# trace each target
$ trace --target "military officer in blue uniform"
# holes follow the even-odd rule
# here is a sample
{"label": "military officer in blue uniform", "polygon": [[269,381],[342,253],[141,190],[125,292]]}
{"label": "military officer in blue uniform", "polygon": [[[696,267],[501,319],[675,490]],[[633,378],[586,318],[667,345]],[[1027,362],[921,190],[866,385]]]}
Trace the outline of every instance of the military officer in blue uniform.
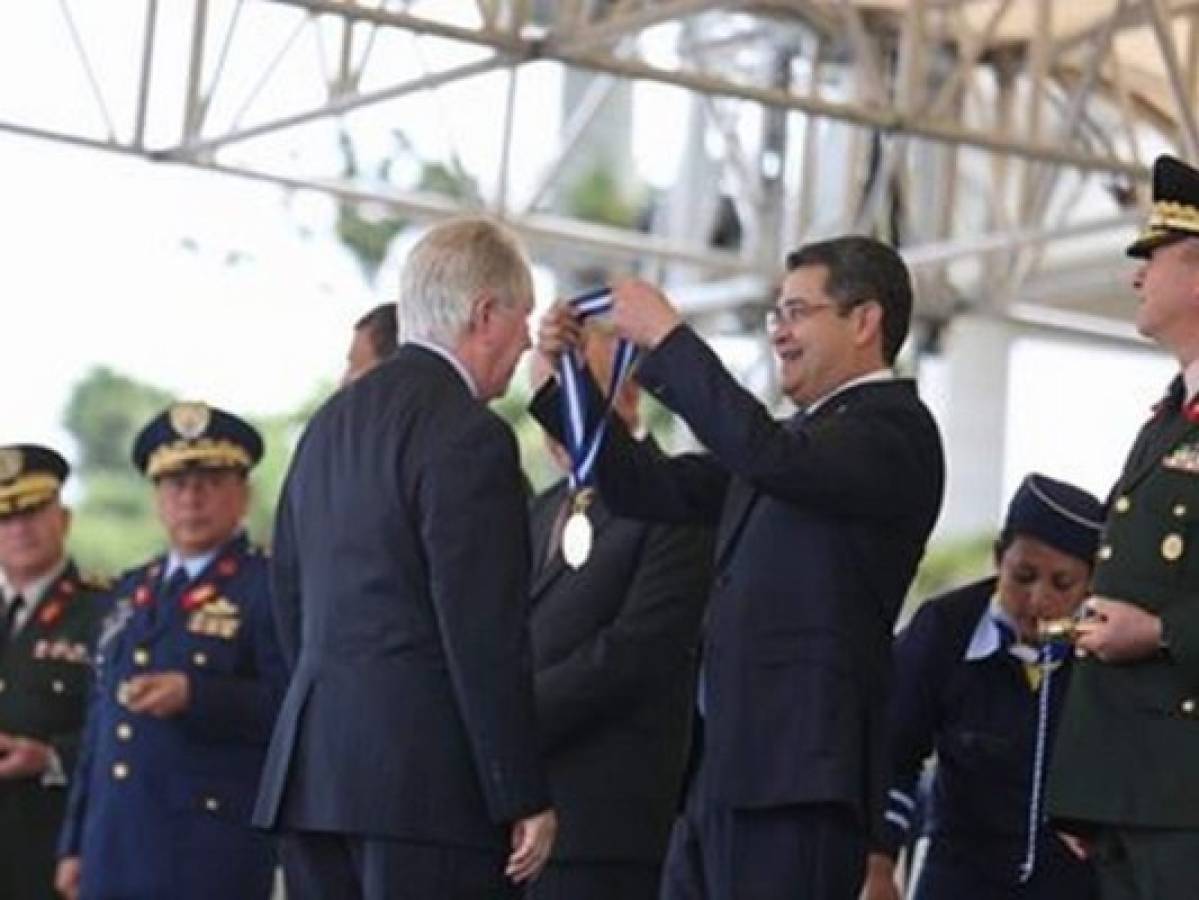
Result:
{"label": "military officer in blue uniform", "polygon": [[931,752],[937,759],[927,813],[931,843],[913,897],[919,900],[1090,900],[1097,897],[1093,873],[1047,825],[1043,792],[1050,747],[1069,679],[1072,655],[1068,643],[1041,639],[1039,623],[1069,622],[1086,596],[1102,518],[1102,505],[1094,496],[1072,485],[1034,473],[1025,479],[1012,499],[995,551],[998,573],[923,604],[895,644],[895,685],[890,712],[891,754],[894,773],[879,846],[870,859],[865,900],[899,900],[893,861],[911,836],[917,781]]}
{"label": "military officer in blue uniform", "polygon": [[266,560],[241,531],[248,500],[247,473],[262,455],[262,440],[251,426],[229,413],[198,403],[177,403],[153,419],[135,439],[134,463],[153,482],[158,512],[169,538],[170,551],[122,577],[113,591],[114,607],[101,632],[96,660],[96,685],[59,850],[58,887],[66,896],[92,900],[213,900],[252,900],[269,897],[275,859],[271,838],[250,829],[249,816],[267,743],[284,686],[284,669],[271,618]]}
{"label": "military officer in blue uniform", "polygon": [[68,777],[74,766],[91,678],[91,654],[105,608],[105,583],[82,575],[64,551],[71,515],[60,501],[60,488],[70,472],[67,462],[54,450],[40,445],[21,444],[0,447],[0,896],[8,900],[46,900],[54,897],[55,843],[66,805]]}
{"label": "military officer in blue uniform", "polygon": [[1177,359],[1181,370],[1137,438],[1112,493],[1087,606],[1090,612],[1076,644],[1085,657],[1078,661],[1061,724],[1050,783],[1050,808],[1062,828],[1077,836],[1079,849],[1095,860],[1104,900],[1191,900],[1199,895],[1199,618],[1199,171],[1171,157],[1154,162],[1152,211],[1146,229],[1127,251],[1143,261],[1132,283],[1141,300],[1136,312],[1137,329]]}

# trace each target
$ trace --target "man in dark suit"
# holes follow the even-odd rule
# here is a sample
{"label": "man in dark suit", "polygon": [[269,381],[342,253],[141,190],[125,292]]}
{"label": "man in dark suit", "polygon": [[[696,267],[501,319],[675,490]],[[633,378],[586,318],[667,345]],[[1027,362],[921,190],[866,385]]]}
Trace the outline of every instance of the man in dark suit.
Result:
{"label": "man in dark suit", "polygon": [[1137,329],[1176,357],[1182,370],[1139,434],[1111,496],[1092,585],[1076,646],[1085,657],[1077,661],[1059,731],[1050,782],[1050,811],[1060,826],[1078,839],[1076,847],[1094,858],[1104,900],[1181,900],[1199,895],[1199,634],[1199,312],[1199,171],[1171,157],[1160,157],[1154,165],[1153,206],[1147,228],[1127,251],[1144,261],[1132,282],[1141,299],[1136,315]]}
{"label": "man in dark suit", "polygon": [[395,303],[384,303],[376,306],[356,321],[347,355],[347,367],[342,377],[342,385],[348,384],[380,363],[394,355],[398,347],[397,307]]}
{"label": "man in dark suit", "polygon": [[255,821],[283,831],[283,860],[289,898],[448,899],[515,897],[548,858],[555,827],[537,745],[528,636],[528,519],[514,436],[485,403],[503,393],[529,341],[527,323],[533,296],[530,272],[515,238],[487,219],[463,219],[433,228],[411,251],[402,276],[401,325],[406,341],[395,356],[336,393],[314,416],[296,451],[279,505],[274,552],[276,620],[292,676],[263,776]]}
{"label": "man in dark suit", "polygon": [[[732,378],[658,290],[633,279],[616,284],[611,317],[617,332],[647,350],[637,376],[641,384],[684,419],[710,453],[668,458],[634,442],[614,424],[597,470],[601,493],[617,514],[718,525],[714,585],[707,617],[699,698],[705,717],[705,754],[668,852],[662,892],[665,898],[850,898],[861,885],[869,830],[880,813],[885,776],[885,717],[892,626],[938,512],[943,488],[943,458],[938,430],[911,382],[896,379],[889,370],[907,333],[912,301],[908,271],[894,250],[868,238],[850,237],[805,246],[789,256],[780,299],[767,320],[784,390],[802,411],[788,422],[779,422]],[[578,324],[568,308],[559,304],[543,320],[538,347],[552,357],[577,340]],[[534,401],[540,417],[552,424],[552,396],[544,392]]]}
{"label": "man in dark suit", "polygon": [[[578,571],[568,567],[561,551],[562,520],[572,501],[565,480],[536,497],[532,505],[532,544],[541,562],[532,586],[532,634],[538,719],[560,830],[550,864],[526,892],[526,900],[654,900],[657,896],[661,865],[680,793],[692,716],[699,627],[710,584],[711,532],[706,528],[663,526],[612,516],[598,499],[588,509],[596,533],[590,558]],[[601,384],[608,384],[616,340],[597,327],[589,327],[584,350],[592,374]],[[631,431],[637,429],[639,388],[627,379],[612,401],[613,410]],[[551,452],[564,463],[562,447],[551,442]]]}
{"label": "man in dark suit", "polygon": [[285,671],[272,623],[266,558],[250,543],[242,528],[249,500],[248,473],[262,456],[263,443],[256,429],[237,416],[200,402],[176,403],[152,419],[135,438],[133,464],[153,482],[156,507],[170,543],[169,551],[125,573],[112,588],[113,606],[98,639],[95,686],[59,844],[58,889],[69,900],[208,900],[213,897],[264,900],[270,895],[276,862],[275,841],[251,828],[250,812],[271,729],[284,689]]}
{"label": "man in dark suit", "polygon": [[104,610],[103,583],[81,575],[64,551],[71,513],[60,502],[60,488],[70,472],[67,462],[54,450],[38,445],[22,444],[0,447],[0,896],[9,900],[47,900],[56,896],[53,887],[57,837],[66,804],[66,789],[74,767],[91,679],[91,655]]}

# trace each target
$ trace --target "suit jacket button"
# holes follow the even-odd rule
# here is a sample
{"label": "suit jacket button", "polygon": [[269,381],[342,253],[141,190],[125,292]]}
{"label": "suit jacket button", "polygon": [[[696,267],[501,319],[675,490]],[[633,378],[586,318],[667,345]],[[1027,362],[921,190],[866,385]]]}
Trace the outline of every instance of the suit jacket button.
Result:
{"label": "suit jacket button", "polygon": [[130,724],[126,722],[122,722],[117,725],[116,730],[116,735],[119,740],[124,741],[129,741],[132,737],[132,728]]}
{"label": "suit jacket button", "polygon": [[144,667],[148,665],[150,661],[150,653],[145,647],[137,647],[133,653],[133,660],[136,665]]}
{"label": "suit jacket button", "polygon": [[1160,550],[1162,558],[1169,562],[1174,562],[1181,558],[1183,554],[1185,545],[1182,536],[1176,533],[1170,533],[1162,541]]}
{"label": "suit jacket button", "polygon": [[130,773],[129,767],[126,763],[118,762],[112,766],[112,775],[115,780],[123,780],[127,778]]}
{"label": "suit jacket button", "polygon": [[1187,512],[1187,508],[1185,504],[1179,503],[1173,507],[1173,515],[1180,518],[1185,516]]}
{"label": "suit jacket button", "polygon": [[208,660],[206,654],[203,652],[196,652],[193,656],[193,662],[195,666],[200,667],[206,666]]}
{"label": "suit jacket button", "polygon": [[1194,714],[1196,709],[1196,701],[1190,697],[1182,701],[1180,705],[1180,709],[1182,713],[1189,716]]}
{"label": "suit jacket button", "polygon": [[1115,502],[1114,506],[1116,513],[1124,513],[1128,511],[1131,505],[1129,497],[1125,495],[1121,495]]}
{"label": "suit jacket button", "polygon": [[65,689],[65,686],[62,680],[56,679],[52,681],[51,688],[54,693],[59,694],[63,693]]}
{"label": "suit jacket button", "polygon": [[220,808],[220,803],[217,798],[210,796],[204,799],[204,808],[209,812],[217,812]]}
{"label": "suit jacket button", "polygon": [[1112,557],[1113,551],[1111,545],[1105,544],[1099,548],[1097,555],[1100,560],[1107,560]]}

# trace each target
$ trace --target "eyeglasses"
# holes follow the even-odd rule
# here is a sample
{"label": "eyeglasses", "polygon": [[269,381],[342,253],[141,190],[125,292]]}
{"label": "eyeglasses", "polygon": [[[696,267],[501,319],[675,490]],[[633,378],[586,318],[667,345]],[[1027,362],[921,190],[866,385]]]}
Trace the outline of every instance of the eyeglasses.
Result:
{"label": "eyeglasses", "polygon": [[834,303],[817,303],[811,304],[800,301],[788,301],[766,311],[764,318],[764,325],[767,332],[773,332],[784,326],[789,327],[812,317],[820,311],[834,307]]}

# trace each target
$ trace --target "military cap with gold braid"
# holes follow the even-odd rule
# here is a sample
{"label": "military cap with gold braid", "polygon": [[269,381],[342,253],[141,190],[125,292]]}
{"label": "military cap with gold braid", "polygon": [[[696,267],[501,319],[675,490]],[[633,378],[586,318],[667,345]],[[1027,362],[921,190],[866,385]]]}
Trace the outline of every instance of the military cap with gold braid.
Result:
{"label": "military cap with gold braid", "polygon": [[1199,237],[1199,171],[1173,157],[1164,154],[1156,159],[1153,169],[1153,201],[1148,221],[1138,238],[1127,249],[1128,256],[1147,259],[1154,249],[1184,238]]}
{"label": "military cap with gold braid", "polygon": [[0,517],[15,515],[45,503],[57,495],[70,470],[68,463],[60,454],[45,446],[26,444],[0,446]]}
{"label": "military cap with gold braid", "polygon": [[199,402],[181,402],[174,404],[156,416],[144,427],[135,440],[132,455],[135,466],[151,479],[193,468],[250,470],[261,458],[263,451],[262,438],[253,427],[235,415]]}

